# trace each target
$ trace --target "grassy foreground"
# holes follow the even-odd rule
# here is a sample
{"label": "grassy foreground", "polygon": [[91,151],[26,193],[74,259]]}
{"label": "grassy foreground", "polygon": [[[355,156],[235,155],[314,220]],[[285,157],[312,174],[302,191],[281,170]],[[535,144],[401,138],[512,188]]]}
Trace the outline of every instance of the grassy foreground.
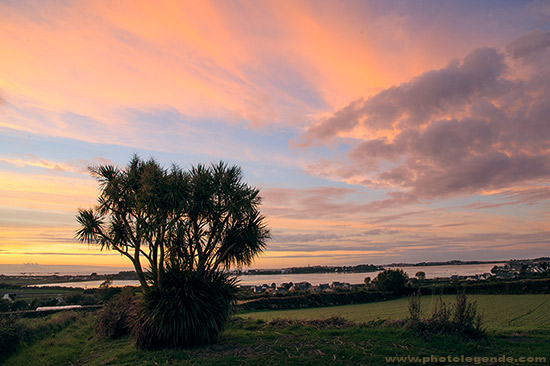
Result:
{"label": "grassy foreground", "polygon": [[[496,303],[499,307],[485,309],[500,312],[490,322],[491,331],[488,338],[475,341],[462,339],[458,336],[436,335],[428,339],[423,338],[396,323],[374,324],[359,324],[340,319],[310,320],[274,320],[250,319],[249,316],[264,317],[270,312],[243,314],[233,318],[217,343],[207,347],[188,350],[140,351],[135,349],[131,341],[125,338],[115,341],[101,338],[93,334],[93,314],[79,313],[75,321],[63,323],[64,327],[56,327],[40,339],[21,346],[17,353],[4,361],[4,366],[90,365],[324,365],[337,364],[352,365],[423,364],[412,360],[390,361],[385,357],[461,357],[499,357],[503,355],[514,357],[546,357],[546,363],[522,363],[527,364],[548,364],[550,357],[548,345],[550,341],[548,304],[550,295],[517,295],[522,297],[506,295],[486,295],[470,298],[478,301],[481,308],[491,306],[491,301],[502,301]],[[392,320],[394,311],[400,311],[408,305],[405,299],[389,302],[289,312],[285,311],[271,312],[274,318],[291,317],[306,319],[308,314],[313,318],[330,317],[328,310],[334,310],[340,315],[350,318],[352,313],[372,313],[378,319],[385,317]],[[35,322],[51,322],[59,314],[43,319],[34,319]],[[481,361],[477,364],[501,364]],[[402,314],[401,318],[406,318],[406,310]],[[498,320],[499,316],[509,320]],[[508,317],[506,311],[513,311]],[[441,364],[455,364],[450,361]],[[508,364],[522,364],[517,361]],[[384,309],[394,309],[387,313]],[[502,327],[497,324],[508,324]]]}

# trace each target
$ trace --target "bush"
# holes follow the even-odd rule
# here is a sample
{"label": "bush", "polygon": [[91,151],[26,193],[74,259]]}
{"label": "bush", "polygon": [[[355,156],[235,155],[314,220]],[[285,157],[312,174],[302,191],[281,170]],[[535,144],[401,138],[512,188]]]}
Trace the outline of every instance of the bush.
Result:
{"label": "bush", "polygon": [[11,305],[11,310],[14,311],[27,310],[29,306],[29,305],[26,301],[22,300],[18,299],[20,300],[15,300]]}
{"label": "bush", "polygon": [[42,299],[38,298],[34,298],[31,302],[30,307],[31,309],[35,309],[38,307],[50,306],[54,306],[58,305],[58,301],[56,298]]}
{"label": "bush", "polygon": [[162,287],[147,289],[138,304],[136,315],[133,325],[132,334],[137,346],[142,349],[171,348],[181,348],[197,346],[212,343],[223,328],[229,316],[236,289],[235,280],[222,272],[209,272],[205,274],[200,274],[195,271],[172,270],[166,272],[163,278]]}
{"label": "bush", "polygon": [[0,299],[0,312],[7,312],[11,311],[11,302],[8,300],[4,299]]}
{"label": "bush", "polygon": [[106,302],[117,295],[121,293],[121,289],[117,287],[110,287],[108,282],[104,281],[100,286],[104,286],[95,290],[94,295],[99,302]]}
{"label": "bush", "polygon": [[410,320],[414,323],[417,324],[421,321],[422,317],[421,296],[420,292],[415,293],[417,294],[410,295],[409,299],[408,308],[410,316]]}
{"label": "bush", "polygon": [[477,302],[468,302],[465,293],[459,293],[457,296],[454,310],[453,321],[456,327],[456,331],[465,335],[475,338],[484,333],[484,330],[482,326],[482,316],[477,311]]}
{"label": "bush", "polygon": [[98,300],[93,296],[85,294],[79,293],[70,295],[64,297],[64,301],[66,304],[73,305],[96,305],[98,304]]}
{"label": "bush", "polygon": [[104,304],[103,308],[96,312],[95,330],[98,335],[114,339],[127,335],[130,333],[133,314],[135,310],[135,303],[136,303],[132,288],[124,288],[121,293]]}
{"label": "bush", "polygon": [[22,327],[15,317],[12,316],[0,315],[0,360],[15,350],[19,344],[22,336],[23,329]]}
{"label": "bush", "polygon": [[454,307],[450,306],[440,298],[438,303],[430,319],[422,319],[422,313],[420,295],[420,291],[409,298],[409,326],[414,329],[417,333],[427,336],[431,334],[457,334],[467,338],[480,338],[485,336],[485,330],[482,325],[482,317],[477,311],[477,302],[468,302],[467,296],[463,293],[457,294]]}

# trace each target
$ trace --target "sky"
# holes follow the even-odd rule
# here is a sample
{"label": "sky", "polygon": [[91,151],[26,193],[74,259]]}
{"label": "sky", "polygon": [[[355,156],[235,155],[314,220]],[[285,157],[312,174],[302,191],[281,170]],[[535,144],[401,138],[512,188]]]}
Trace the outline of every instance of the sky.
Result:
{"label": "sky", "polygon": [[94,206],[99,190],[96,182],[88,175],[87,166],[102,164],[125,165],[134,153],[145,159],[152,157],[165,166],[175,163],[183,168],[221,160],[242,167],[246,182],[261,189],[262,208],[273,237],[252,268],[281,268],[293,266],[462,260],[494,260],[550,256],[550,3],[546,1],[284,1],[30,1],[0,0],[0,271],[17,266],[33,270],[50,265],[127,268],[131,265],[121,256],[75,240],[77,210]]}

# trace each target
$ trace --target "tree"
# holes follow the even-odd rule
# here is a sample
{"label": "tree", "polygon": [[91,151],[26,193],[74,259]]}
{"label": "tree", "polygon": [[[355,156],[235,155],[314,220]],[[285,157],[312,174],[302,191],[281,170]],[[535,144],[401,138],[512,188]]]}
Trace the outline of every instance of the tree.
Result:
{"label": "tree", "polygon": [[415,275],[415,277],[419,280],[425,280],[426,276],[426,273],[423,271],[418,271]]}
{"label": "tree", "polygon": [[[261,200],[259,190],[243,183],[241,169],[235,166],[229,167],[224,163],[210,166],[198,165],[187,172],[174,165],[170,170],[164,170],[155,160],[143,161],[135,155],[125,169],[109,165],[88,168],[100,185],[101,191],[96,209],[80,209],[77,219],[81,227],[75,235],[80,241],[99,244],[101,249],[112,249],[127,257],[132,263],[142,287],[162,286],[162,277],[168,264],[184,269],[195,270],[202,273],[230,267],[250,264],[255,256],[262,252],[270,234],[258,209]],[[142,262],[145,258],[152,275],[147,280]]]}
{"label": "tree", "polygon": [[[77,217],[80,227],[75,236],[82,242],[98,244],[101,249],[113,249],[132,261],[144,294],[140,322],[151,327],[139,330],[137,343],[145,348],[153,347],[190,345],[194,342],[208,343],[224,325],[235,285],[225,271],[232,266],[248,265],[265,247],[270,233],[258,208],[261,202],[258,189],[244,183],[241,169],[221,162],[211,166],[197,165],[186,172],[174,164],[170,169],[164,169],[153,159],[145,162],[135,155],[125,168],[104,165],[88,169],[101,186],[97,208],[79,210]],[[155,318],[170,319],[165,313],[170,311],[176,319],[184,318],[189,320],[177,329],[168,324],[164,325]],[[218,315],[201,313],[209,310],[208,302],[216,312],[223,314],[214,325],[204,327],[205,331],[198,329],[203,325],[194,318],[200,318],[207,322]],[[224,294],[220,303],[215,303],[216,294]],[[171,335],[164,327],[174,330]]]}
{"label": "tree", "polygon": [[403,270],[399,269],[391,270],[393,269],[387,269],[377,274],[379,275],[373,280],[374,287],[380,291],[400,293],[404,290],[408,281],[408,276]]}

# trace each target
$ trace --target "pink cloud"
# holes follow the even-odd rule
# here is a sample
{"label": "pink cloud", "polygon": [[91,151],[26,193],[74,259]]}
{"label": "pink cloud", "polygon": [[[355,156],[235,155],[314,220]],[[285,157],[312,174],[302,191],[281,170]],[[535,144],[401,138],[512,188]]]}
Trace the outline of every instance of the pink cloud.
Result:
{"label": "pink cloud", "polygon": [[[369,98],[356,100],[330,117],[313,124],[300,138],[306,145],[320,141],[329,142],[346,132],[351,138],[353,129],[361,128],[375,135],[380,131],[392,130],[390,137],[366,138],[357,136],[346,157],[326,164],[322,162],[307,169],[312,173],[367,186],[383,186],[399,188],[400,199],[429,199],[501,189],[528,182],[547,181],[550,177],[550,104],[550,66],[541,61],[550,53],[550,33],[535,31],[512,41],[506,50],[515,58],[521,58],[521,66],[496,49],[484,48],[472,51],[461,61],[453,61],[446,68],[427,72],[406,83],[386,89]],[[396,197],[389,197],[390,201],[397,203]]]}

